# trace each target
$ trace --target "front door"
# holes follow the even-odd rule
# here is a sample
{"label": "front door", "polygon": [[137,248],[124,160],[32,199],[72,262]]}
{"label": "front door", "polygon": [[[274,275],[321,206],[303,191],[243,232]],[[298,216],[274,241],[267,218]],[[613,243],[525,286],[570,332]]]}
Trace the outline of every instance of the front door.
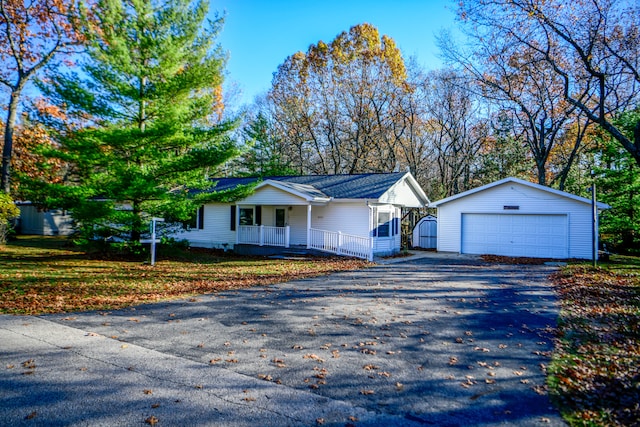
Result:
{"label": "front door", "polygon": [[285,216],[286,218],[286,210],[283,208],[276,208],[275,211],[275,226],[278,227],[285,227],[286,223]]}

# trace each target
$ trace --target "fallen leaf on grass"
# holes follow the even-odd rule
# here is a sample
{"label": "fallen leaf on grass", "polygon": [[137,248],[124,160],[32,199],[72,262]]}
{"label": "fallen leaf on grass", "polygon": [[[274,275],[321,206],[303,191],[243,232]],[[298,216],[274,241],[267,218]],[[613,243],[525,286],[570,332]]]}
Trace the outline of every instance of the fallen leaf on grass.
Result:
{"label": "fallen leaf on grass", "polygon": [[35,411],[32,412],[26,416],[25,415],[25,419],[29,420],[35,418],[37,416],[37,412]]}
{"label": "fallen leaf on grass", "polygon": [[374,390],[366,389],[367,390],[362,390],[361,389],[360,394],[365,395],[371,395],[375,393],[375,391]]}

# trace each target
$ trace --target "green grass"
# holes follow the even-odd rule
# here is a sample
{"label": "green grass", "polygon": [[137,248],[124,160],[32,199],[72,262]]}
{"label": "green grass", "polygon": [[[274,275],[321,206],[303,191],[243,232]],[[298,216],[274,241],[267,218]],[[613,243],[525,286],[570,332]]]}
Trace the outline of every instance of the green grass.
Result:
{"label": "green grass", "polygon": [[610,262],[601,263],[596,269],[587,264],[572,264],[554,276],[562,306],[558,329],[559,337],[549,371],[548,382],[552,398],[560,409],[566,421],[573,426],[637,425],[640,418],[640,258],[633,257],[613,256]]}
{"label": "green grass", "polygon": [[173,252],[170,259],[162,255],[153,267],[140,261],[129,261],[121,259],[103,259],[96,254],[79,249],[66,239],[60,238],[22,237],[0,248],[0,313],[23,314],[59,313],[89,310],[109,310],[147,302],[164,300],[234,289],[273,284],[285,281],[326,274],[334,271],[349,270],[366,266],[365,262],[346,258],[334,259],[278,260],[227,255],[213,251],[193,250]]}

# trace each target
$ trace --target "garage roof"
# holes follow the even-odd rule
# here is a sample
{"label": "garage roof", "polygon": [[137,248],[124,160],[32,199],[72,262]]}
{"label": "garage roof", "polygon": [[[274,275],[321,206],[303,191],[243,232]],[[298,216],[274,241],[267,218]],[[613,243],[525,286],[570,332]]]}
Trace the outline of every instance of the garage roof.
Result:
{"label": "garage roof", "polygon": [[[592,204],[591,200],[586,198],[562,191],[538,184],[533,183],[513,177],[509,177],[498,181],[473,189],[430,203],[429,207],[438,207],[442,205],[489,189],[495,187],[508,183],[516,183],[547,192],[556,195],[568,198],[583,203]],[[597,202],[597,206],[599,210],[611,209],[611,207],[605,203]]]}

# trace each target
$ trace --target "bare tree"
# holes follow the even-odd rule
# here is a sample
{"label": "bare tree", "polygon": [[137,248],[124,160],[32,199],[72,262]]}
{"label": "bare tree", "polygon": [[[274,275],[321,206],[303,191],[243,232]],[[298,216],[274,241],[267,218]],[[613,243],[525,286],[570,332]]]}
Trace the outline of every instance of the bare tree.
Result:
{"label": "bare tree", "polygon": [[537,62],[544,61],[560,83],[564,99],[607,132],[631,154],[640,165],[640,121],[635,124],[633,138],[629,138],[616,124],[614,116],[637,106],[640,96],[640,4],[633,0],[508,0],[461,1],[459,11],[461,19],[481,37],[485,36],[500,41],[494,45],[497,49],[484,53],[498,55],[504,50],[510,51],[525,50],[531,52]]}

